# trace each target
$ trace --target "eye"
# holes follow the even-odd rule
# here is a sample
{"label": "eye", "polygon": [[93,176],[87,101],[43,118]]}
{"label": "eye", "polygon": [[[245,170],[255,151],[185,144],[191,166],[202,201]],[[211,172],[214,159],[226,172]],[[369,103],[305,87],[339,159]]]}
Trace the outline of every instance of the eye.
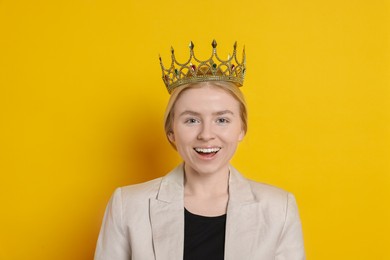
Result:
{"label": "eye", "polygon": [[200,121],[194,118],[189,118],[184,121],[186,125],[187,124],[195,124],[199,122]]}
{"label": "eye", "polygon": [[217,121],[218,124],[225,124],[230,123],[230,120],[226,118],[218,118]]}

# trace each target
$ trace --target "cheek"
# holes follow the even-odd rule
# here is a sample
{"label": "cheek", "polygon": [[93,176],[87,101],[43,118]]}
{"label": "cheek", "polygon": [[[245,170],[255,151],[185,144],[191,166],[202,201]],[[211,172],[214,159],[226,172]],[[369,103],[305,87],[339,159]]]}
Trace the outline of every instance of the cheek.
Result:
{"label": "cheek", "polygon": [[242,141],[245,135],[245,132],[241,126],[241,125],[236,124],[238,125],[231,126],[233,127],[224,130],[221,134],[226,141],[233,142],[238,142]]}
{"label": "cheek", "polygon": [[176,143],[178,145],[186,143],[190,139],[189,136],[189,132],[187,128],[186,130],[183,126],[179,125],[174,125],[173,129],[172,138]]}
{"label": "cheek", "polygon": [[[187,129],[178,129],[178,130],[175,135],[176,142],[179,143],[185,144],[191,142],[193,139],[192,132]],[[185,131],[186,130],[188,131]]]}

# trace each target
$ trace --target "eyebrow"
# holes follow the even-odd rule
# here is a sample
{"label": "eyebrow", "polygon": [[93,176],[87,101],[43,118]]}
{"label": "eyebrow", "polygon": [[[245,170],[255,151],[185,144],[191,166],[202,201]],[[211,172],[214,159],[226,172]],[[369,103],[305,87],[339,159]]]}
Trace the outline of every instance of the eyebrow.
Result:
{"label": "eyebrow", "polygon": [[[194,111],[188,110],[186,110],[181,113],[180,112],[179,118],[180,116],[189,115],[200,116],[200,113]],[[230,110],[221,110],[223,111],[218,111],[213,113],[213,115],[217,115],[218,116],[228,114],[234,115],[234,113]]]}

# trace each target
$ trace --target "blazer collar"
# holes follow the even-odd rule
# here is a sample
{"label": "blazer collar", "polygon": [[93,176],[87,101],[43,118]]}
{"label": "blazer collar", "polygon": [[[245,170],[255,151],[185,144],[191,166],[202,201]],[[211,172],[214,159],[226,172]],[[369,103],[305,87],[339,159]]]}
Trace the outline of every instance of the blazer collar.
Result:
{"label": "blazer collar", "polygon": [[251,183],[239,173],[236,169],[231,166],[230,168],[229,191],[229,200],[227,208],[226,230],[225,239],[225,260],[248,259],[254,259],[255,257],[251,255],[255,247],[253,237],[256,230],[258,217],[257,208],[258,204],[252,191]]}
{"label": "blazer collar", "polygon": [[234,167],[230,165],[229,167],[230,171],[229,182],[229,205],[230,203],[239,204],[245,204],[250,203],[255,201],[255,199],[251,189],[250,182],[237,171]]}
{"label": "blazer collar", "polygon": [[[182,163],[165,176],[162,179],[157,197],[157,200],[167,202],[167,203],[181,200],[182,201],[184,197],[184,163]],[[233,166],[229,165],[230,176],[229,177],[229,202],[240,203],[246,204],[254,201],[255,200],[249,181],[238,172]]]}
{"label": "blazer collar", "polygon": [[182,163],[165,176],[162,179],[160,186],[159,191],[157,195],[157,200],[169,203],[172,202],[183,201],[184,195],[184,164]]}
{"label": "blazer collar", "polygon": [[152,235],[155,257],[156,260],[168,260],[183,259],[184,237],[184,181],[183,164],[181,164],[164,177],[162,179],[158,193],[156,198],[150,198],[150,218],[152,230]]}
{"label": "blazer collar", "polygon": [[[153,242],[156,260],[171,260],[183,258],[184,240],[184,169],[183,164],[182,163],[162,179],[157,197],[150,199],[150,219],[152,228]],[[253,228],[252,223],[246,219],[255,214],[254,207],[248,206],[253,204],[255,200],[249,181],[242,176],[234,167],[229,166],[230,171],[229,184],[229,199],[227,211],[226,236],[225,249],[225,259],[240,259],[238,257],[247,255],[247,252],[241,252],[234,246],[241,243],[245,235],[245,231]]]}

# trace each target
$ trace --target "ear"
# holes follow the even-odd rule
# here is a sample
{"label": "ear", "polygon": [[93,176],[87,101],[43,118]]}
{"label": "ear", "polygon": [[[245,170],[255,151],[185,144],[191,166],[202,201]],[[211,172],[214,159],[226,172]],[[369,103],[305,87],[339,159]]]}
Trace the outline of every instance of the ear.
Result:
{"label": "ear", "polygon": [[245,136],[246,133],[245,132],[242,128],[238,138],[238,141],[241,142]]}
{"label": "ear", "polygon": [[170,131],[167,136],[170,142],[174,143],[175,141],[175,139],[173,131]]}

